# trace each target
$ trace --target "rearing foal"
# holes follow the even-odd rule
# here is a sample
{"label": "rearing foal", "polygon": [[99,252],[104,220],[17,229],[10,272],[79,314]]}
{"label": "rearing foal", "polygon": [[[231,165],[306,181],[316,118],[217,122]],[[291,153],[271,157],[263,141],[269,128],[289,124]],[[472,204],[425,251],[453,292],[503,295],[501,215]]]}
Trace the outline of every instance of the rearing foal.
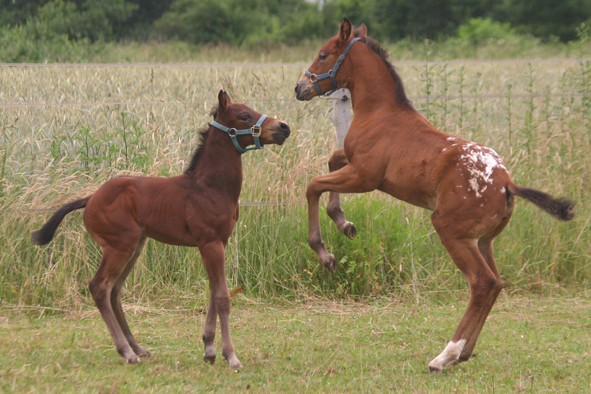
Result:
{"label": "rearing foal", "polygon": [[[101,247],[103,254],[100,266],[89,285],[92,296],[111,334],[118,352],[130,363],[136,363],[150,354],[137,343],[129,328],[121,306],[121,287],[136,262],[148,237],[168,244],[198,247],[209,278],[210,290],[210,301],[204,328],[205,360],[213,364],[216,357],[214,342],[217,316],[219,315],[222,338],[222,353],[232,368],[242,367],[232,344],[229,328],[230,298],[226,281],[224,265],[224,250],[239,215],[238,201],[242,183],[242,169],[241,154],[248,150],[260,148],[265,144],[282,144],[290,134],[290,128],[286,123],[259,113],[242,104],[233,104],[226,92],[220,91],[218,97],[219,104],[208,129],[202,131],[202,142],[195,152],[189,166],[183,175],[169,178],[159,177],[120,177],[109,180],[92,195],[62,206],[39,231],[32,233],[32,241],[41,246],[51,241],[59,224],[69,212],[85,207],[84,222],[88,232]],[[256,148],[244,148],[254,143]]]}
{"label": "rearing foal", "polygon": [[342,232],[352,239],[356,234],[355,226],[346,219],[340,204],[339,193],[361,193],[378,189],[406,202],[432,211],[432,222],[444,246],[469,283],[470,295],[468,307],[454,335],[443,352],[428,364],[430,371],[438,371],[459,361],[467,361],[471,356],[479,334],[492,307],[503,286],[493,255],[492,241],[508,224],[514,205],[514,196],[525,198],[560,220],[572,220],[574,203],[566,199],[553,199],[549,194],[515,185],[497,153],[488,147],[451,136],[438,130],[413,108],[406,96],[401,79],[388,61],[386,51],[374,40],[367,36],[367,28],[363,24],[354,31],[351,22],[345,18],[337,35],[326,42],[313,63],[295,86],[297,100],[309,100],[332,89],[348,88],[351,93],[354,116],[344,142],[344,149],[337,150],[328,162],[331,173],[313,178],[307,189],[309,224],[308,244],[317,254],[322,264],[332,271],[336,270],[336,258],[326,250],[322,240],[319,222],[319,199],[322,193],[330,191],[327,212]]}

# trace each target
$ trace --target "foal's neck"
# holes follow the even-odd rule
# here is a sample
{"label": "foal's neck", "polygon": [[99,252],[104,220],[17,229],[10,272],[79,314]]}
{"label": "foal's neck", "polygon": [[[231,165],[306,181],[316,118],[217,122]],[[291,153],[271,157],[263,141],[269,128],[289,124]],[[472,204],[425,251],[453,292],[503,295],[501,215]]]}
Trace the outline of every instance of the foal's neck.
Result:
{"label": "foal's neck", "polygon": [[240,194],[242,182],[242,165],[241,156],[234,146],[229,135],[211,126],[205,141],[201,155],[195,168],[189,175],[199,181],[204,183],[209,187],[215,189],[237,201]]}
{"label": "foal's neck", "polygon": [[398,103],[397,95],[397,83],[403,83],[400,81],[395,81],[384,61],[372,50],[366,47],[362,56],[351,56],[352,64],[352,70],[347,87],[351,93],[352,105],[356,114],[367,114],[385,107],[389,109],[406,109]]}

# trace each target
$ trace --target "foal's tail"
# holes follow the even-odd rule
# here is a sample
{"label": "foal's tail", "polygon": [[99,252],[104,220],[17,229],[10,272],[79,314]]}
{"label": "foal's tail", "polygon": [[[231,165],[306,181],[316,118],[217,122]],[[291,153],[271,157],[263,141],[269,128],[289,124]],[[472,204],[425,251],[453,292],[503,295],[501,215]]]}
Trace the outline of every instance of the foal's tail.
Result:
{"label": "foal's tail", "polygon": [[518,186],[511,183],[508,186],[508,191],[533,203],[557,219],[564,221],[570,221],[575,215],[574,210],[575,202],[563,197],[555,199],[550,195],[546,193],[532,189]]}
{"label": "foal's tail", "polygon": [[38,245],[44,245],[50,242],[53,238],[58,227],[66,215],[71,212],[85,207],[91,196],[71,202],[59,208],[43,226],[40,230],[36,231],[31,234],[31,238],[32,242]]}

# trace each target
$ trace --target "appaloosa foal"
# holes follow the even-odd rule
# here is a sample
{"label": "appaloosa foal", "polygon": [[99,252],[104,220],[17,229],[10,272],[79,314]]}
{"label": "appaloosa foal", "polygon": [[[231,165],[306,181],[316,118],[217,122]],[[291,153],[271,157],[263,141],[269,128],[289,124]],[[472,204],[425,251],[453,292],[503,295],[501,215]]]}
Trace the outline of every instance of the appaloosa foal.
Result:
{"label": "appaloosa foal", "polygon": [[367,36],[367,28],[363,24],[354,31],[351,22],[345,18],[338,34],[324,44],[313,63],[296,85],[296,97],[300,100],[308,100],[336,88],[348,88],[351,92],[354,117],[344,142],[344,148],[336,151],[328,163],[331,173],[312,178],[307,190],[309,221],[308,242],[324,266],[334,271],[336,267],[336,258],[327,251],[322,240],[319,222],[319,198],[323,192],[330,192],[327,212],[343,233],[353,239],[356,234],[355,226],[346,219],[340,204],[339,193],[361,193],[378,189],[406,202],[432,211],[432,222],[444,246],[469,283],[471,294],[467,309],[454,335],[444,351],[429,364],[429,370],[438,371],[457,362],[469,360],[484,322],[503,286],[493,255],[492,241],[508,224],[513,208],[515,195],[527,199],[560,220],[572,220],[574,203],[566,199],[555,199],[545,193],[515,185],[498,155],[490,148],[449,135],[438,130],[413,108],[406,96],[401,79],[387,59],[387,53],[376,41]]}

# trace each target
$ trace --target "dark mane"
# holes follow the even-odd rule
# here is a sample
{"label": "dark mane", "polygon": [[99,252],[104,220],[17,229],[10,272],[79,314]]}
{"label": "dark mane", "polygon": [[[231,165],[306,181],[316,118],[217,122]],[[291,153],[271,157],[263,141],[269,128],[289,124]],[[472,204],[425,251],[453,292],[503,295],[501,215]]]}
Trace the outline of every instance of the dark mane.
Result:
{"label": "dark mane", "polygon": [[[364,36],[364,41],[368,47],[378,54],[386,66],[390,73],[395,83],[395,95],[397,103],[402,107],[410,109],[414,111],[415,110],[413,105],[406,95],[403,83],[400,77],[397,73],[393,65],[390,63],[388,51],[380,45],[378,41],[368,36]],[[356,33],[355,36],[359,36]]]}
{"label": "dark mane", "polygon": [[[188,167],[184,172],[184,174],[188,174],[194,171],[201,156],[204,148],[205,142],[209,134],[209,127],[205,127],[207,128],[199,129],[198,133],[200,137],[198,145],[193,154],[192,158]],[[211,110],[210,115],[215,119],[217,112],[217,107],[215,107]]]}

